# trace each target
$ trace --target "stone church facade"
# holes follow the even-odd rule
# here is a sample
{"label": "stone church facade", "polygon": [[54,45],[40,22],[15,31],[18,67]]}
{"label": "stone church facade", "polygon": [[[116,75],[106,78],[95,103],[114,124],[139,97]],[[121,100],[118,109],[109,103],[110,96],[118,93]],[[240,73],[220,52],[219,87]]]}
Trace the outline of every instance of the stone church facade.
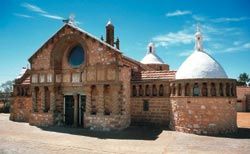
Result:
{"label": "stone church facade", "polygon": [[[10,119],[16,121],[24,121],[36,126],[66,125],[107,131],[112,130],[121,130],[133,125],[148,125],[167,126],[174,130],[185,132],[200,134],[213,134],[234,132],[237,130],[236,119],[236,83],[234,79],[228,79],[227,76],[208,76],[185,78],[177,78],[180,68],[177,72],[169,70],[169,65],[165,63],[156,55],[154,45],[149,43],[148,52],[141,62],[136,61],[131,58],[124,56],[119,48],[119,39],[114,40],[114,27],[110,21],[106,26],[106,37],[105,41],[94,36],[76,26],[72,23],[67,23],[35,52],[29,59],[31,69],[25,69],[20,77],[15,80],[14,91],[14,100],[12,104]],[[197,49],[201,47],[200,41],[196,41]]]}

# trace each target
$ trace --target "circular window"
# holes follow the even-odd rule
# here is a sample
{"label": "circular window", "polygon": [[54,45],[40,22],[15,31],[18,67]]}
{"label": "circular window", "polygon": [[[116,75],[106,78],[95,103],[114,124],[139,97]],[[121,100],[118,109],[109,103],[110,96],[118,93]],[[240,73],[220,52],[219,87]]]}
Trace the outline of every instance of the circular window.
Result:
{"label": "circular window", "polygon": [[74,67],[76,67],[80,65],[84,62],[84,52],[83,48],[79,45],[75,47],[70,51],[69,57],[69,61],[68,59],[70,65]]}

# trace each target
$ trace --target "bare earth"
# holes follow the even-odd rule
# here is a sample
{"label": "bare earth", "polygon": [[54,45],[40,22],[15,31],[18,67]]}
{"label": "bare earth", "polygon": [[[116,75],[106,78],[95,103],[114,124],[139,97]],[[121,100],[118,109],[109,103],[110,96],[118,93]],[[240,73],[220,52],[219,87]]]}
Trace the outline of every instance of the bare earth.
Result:
{"label": "bare earth", "polygon": [[188,134],[167,130],[146,127],[142,128],[134,127],[129,128],[123,131],[111,132],[96,132],[84,129],[78,128],[55,127],[45,128],[41,128],[28,125],[30,124],[9,121],[9,114],[0,114],[0,154],[5,153],[16,153],[20,154],[29,153],[41,154],[48,153],[58,153],[62,154],[65,153],[69,154],[80,153],[131,153],[199,153],[250,153],[250,113],[238,113],[238,119],[239,133],[234,135],[221,137],[213,137]]}

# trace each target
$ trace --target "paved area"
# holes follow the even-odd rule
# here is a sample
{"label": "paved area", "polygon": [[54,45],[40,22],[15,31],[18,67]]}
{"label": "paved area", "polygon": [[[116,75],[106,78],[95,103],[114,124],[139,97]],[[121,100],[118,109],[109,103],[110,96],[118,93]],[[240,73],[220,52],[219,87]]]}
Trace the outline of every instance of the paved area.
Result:
{"label": "paved area", "polygon": [[120,132],[95,132],[84,129],[76,128],[68,128],[58,127],[42,128],[31,126],[27,123],[13,122],[8,120],[10,114],[0,114],[0,154],[5,153],[23,154],[28,153],[42,154],[51,153],[61,153],[59,154],[68,153],[66,154],[85,153],[110,153],[157,153],[208,153],[250,153],[250,113],[245,114],[239,114],[240,119],[238,124],[242,126],[238,134],[232,136],[216,137],[202,136],[177,132],[168,130],[164,130],[153,128],[144,128],[132,127]]}

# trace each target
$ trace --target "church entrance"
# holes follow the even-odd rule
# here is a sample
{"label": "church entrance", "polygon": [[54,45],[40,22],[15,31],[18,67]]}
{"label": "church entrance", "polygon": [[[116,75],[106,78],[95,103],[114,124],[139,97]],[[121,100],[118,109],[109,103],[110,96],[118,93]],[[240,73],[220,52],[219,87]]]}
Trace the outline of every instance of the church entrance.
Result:
{"label": "church entrance", "polygon": [[[74,106],[74,97],[73,95],[65,95],[64,98],[64,116],[65,114],[64,120],[65,124],[69,126],[75,125],[76,126],[83,127],[84,123],[84,115],[86,103],[86,96],[84,95],[77,95],[76,99],[77,97],[77,104],[78,105]],[[75,112],[76,110],[76,114]]]}
{"label": "church entrance", "polygon": [[64,96],[64,110],[65,118],[64,120],[66,125],[73,125],[74,119],[74,99],[73,95],[68,95]]}

